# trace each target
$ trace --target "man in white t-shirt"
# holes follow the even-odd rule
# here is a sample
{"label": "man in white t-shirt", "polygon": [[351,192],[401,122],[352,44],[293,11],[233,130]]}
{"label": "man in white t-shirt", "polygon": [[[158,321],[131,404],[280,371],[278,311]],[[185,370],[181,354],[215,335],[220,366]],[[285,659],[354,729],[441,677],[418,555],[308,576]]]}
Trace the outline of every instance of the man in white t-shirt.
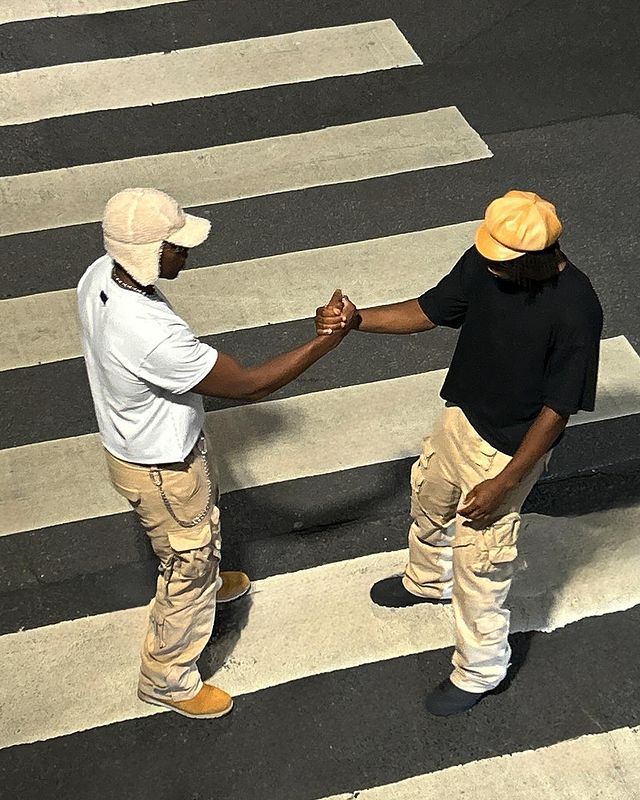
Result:
{"label": "man in white t-shirt", "polygon": [[[160,705],[192,718],[216,718],[230,711],[234,702],[225,691],[202,682],[196,662],[211,635],[216,602],[229,602],[247,593],[251,583],[243,572],[219,572],[220,532],[217,483],[207,456],[202,395],[257,401],[291,381],[337,345],[343,336],[317,337],[297,348],[253,368],[245,368],[233,358],[199,341],[155,285],[159,277],[174,280],[185,265],[188,249],[202,243],[209,234],[210,222],[185,213],[175,200],[157,189],[126,189],[109,200],[102,220],[106,253],[88,268],[77,287],[86,368],[111,479],[117,491],[127,499],[140,518],[160,561],[157,590],[142,651],[138,695],[143,701]],[[343,296],[337,291],[330,302],[338,316]],[[343,335],[349,330],[351,318],[345,311]]]}

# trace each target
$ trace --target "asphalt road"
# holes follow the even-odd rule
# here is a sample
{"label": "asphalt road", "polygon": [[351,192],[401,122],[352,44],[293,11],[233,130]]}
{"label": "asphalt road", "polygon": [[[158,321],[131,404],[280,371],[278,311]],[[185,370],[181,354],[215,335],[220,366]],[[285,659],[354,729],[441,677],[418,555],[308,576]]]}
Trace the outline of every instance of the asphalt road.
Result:
{"label": "asphalt road", "polygon": [[[0,446],[10,500],[46,505],[47,525],[9,530],[0,537],[0,652],[24,648],[21,631],[32,632],[33,665],[25,663],[23,684],[6,681],[5,698],[11,699],[0,776],[14,796],[92,798],[317,800],[426,775],[413,796],[394,786],[378,797],[410,798],[451,791],[447,769],[460,764],[459,797],[585,797],[606,785],[608,798],[640,798],[631,758],[611,766],[607,741],[593,758],[602,782],[585,783],[582,750],[570,751],[562,786],[549,794],[532,780],[498,782],[473,766],[495,758],[495,776],[506,768],[500,757],[535,749],[550,784],[562,775],[543,753],[586,735],[639,737],[640,703],[637,660],[637,509],[640,502],[640,400],[637,374],[619,375],[634,411],[571,427],[524,512],[575,531],[559,563],[549,550],[531,548],[545,615],[526,617],[514,639],[513,683],[462,719],[432,722],[421,708],[422,696],[448,671],[449,645],[428,643],[345,664],[337,655],[328,668],[256,678],[254,690],[240,693],[233,716],[209,726],[162,715],[87,713],[85,724],[64,721],[65,707],[47,697],[41,706],[31,678],[44,670],[73,681],[73,661],[91,646],[92,620],[113,619],[147,603],[153,592],[154,558],[132,515],[99,511],[74,517],[50,489],[55,477],[43,449],[61,440],[82,444],[97,428],[81,357],[13,367],[0,372]],[[512,188],[531,189],[554,201],[565,223],[562,248],[593,283],[604,310],[603,340],[622,336],[640,354],[638,244],[640,7],[634,2],[483,0],[412,0],[304,3],[191,0],[99,14],[37,18],[0,25],[0,74],[137,56],[391,18],[422,64],[250,88],[225,94],[79,113],[0,127],[0,204],[13,212],[21,177],[36,174],[35,193],[46,200],[47,185],[37,174],[267,139],[456,107],[493,155],[423,169],[372,172],[366,179],[318,181],[195,208],[212,221],[212,237],[193,256],[193,270],[419,232],[480,219],[489,200]],[[225,539],[224,565],[246,568],[268,593],[269,580],[326,569],[328,596],[347,592],[340,563],[399,551],[406,539],[408,452],[386,460],[355,457],[344,470],[303,468],[293,477],[268,476],[222,498]],[[101,253],[99,223],[89,218],[64,228],[55,226],[56,205],[51,199],[51,226],[34,231],[24,210],[20,230],[0,236],[2,304],[22,303],[26,329],[44,338],[69,324],[64,316],[40,321],[26,299],[43,293],[45,310]],[[274,398],[299,404],[321,391],[353,403],[349,388],[445,369],[455,348],[456,332],[440,329],[423,337],[354,336]],[[204,340],[248,363],[257,363],[311,336],[311,315],[320,295],[297,318],[206,334]],[[207,667],[219,668],[223,652],[233,669],[234,647],[252,616],[250,601],[220,616]],[[296,661],[296,646],[325,649],[313,617],[283,641],[282,661]],[[369,281],[391,297],[402,295],[393,262],[372,261]],[[90,710],[91,693],[131,691],[109,667],[104,680],[74,688]],[[237,303],[286,289],[272,274],[261,285],[239,282]],[[56,651],[57,631],[85,620],[89,626],[72,652]],[[365,402],[361,410],[371,436],[385,439],[388,420]],[[343,446],[339,418],[318,432],[317,449]],[[278,451],[278,431],[266,411],[252,433]],[[20,356],[20,337],[2,316],[3,336]],[[553,605],[576,611],[569,621],[551,623]],[[207,400],[207,411],[233,410],[237,403]],[[33,453],[33,468],[16,477],[14,455],[26,464]],[[250,172],[248,163],[234,175],[240,189]],[[336,606],[318,601],[314,614],[332,613]],[[583,573],[593,577],[592,598],[579,579]],[[581,528],[602,530],[601,536],[582,537]],[[211,314],[220,302],[212,282]],[[303,600],[292,583],[291,605]]]}

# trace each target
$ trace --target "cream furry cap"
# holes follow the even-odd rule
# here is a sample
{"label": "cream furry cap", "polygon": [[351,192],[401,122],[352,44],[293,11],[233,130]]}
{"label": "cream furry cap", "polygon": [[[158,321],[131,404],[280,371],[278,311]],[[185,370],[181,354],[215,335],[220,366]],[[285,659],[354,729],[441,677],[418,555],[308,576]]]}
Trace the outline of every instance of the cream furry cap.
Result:
{"label": "cream furry cap", "polygon": [[122,191],[112,197],[106,205],[102,224],[106,252],[117,262],[141,285],[155,284],[159,276],[159,260],[163,241],[190,248],[200,245],[209,236],[210,224],[208,220],[185,213],[174,199],[162,191],[151,188],[130,188]]}

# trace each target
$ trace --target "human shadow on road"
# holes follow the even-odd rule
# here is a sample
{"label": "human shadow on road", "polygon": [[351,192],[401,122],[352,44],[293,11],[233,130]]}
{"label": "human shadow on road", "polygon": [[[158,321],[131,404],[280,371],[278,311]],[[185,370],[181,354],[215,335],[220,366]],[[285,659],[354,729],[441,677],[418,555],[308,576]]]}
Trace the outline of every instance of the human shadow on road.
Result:
{"label": "human shadow on road", "polygon": [[[525,664],[529,650],[542,632],[590,615],[590,603],[594,612],[606,613],[606,604],[600,600],[596,581],[611,588],[611,611],[620,610],[636,598],[634,576],[620,568],[638,552],[639,543],[635,520],[625,523],[630,510],[640,502],[640,463],[632,463],[620,467],[608,467],[566,480],[542,481],[532,491],[523,508],[524,518],[519,544],[521,570],[516,574],[507,604],[512,612],[512,625],[522,631],[511,634],[512,662],[507,677],[496,693],[500,693],[509,687]],[[612,512],[606,517],[597,513],[604,511]]]}
{"label": "human shadow on road", "polygon": [[202,677],[205,681],[214,676],[228,660],[235,648],[243,630],[246,626],[248,621],[252,604],[251,593],[231,603],[218,605],[217,609],[213,633],[197,663]]}
{"label": "human shadow on road", "polygon": [[[624,508],[640,502],[640,462],[628,462],[621,467],[597,466],[598,453],[593,452],[588,471],[565,478],[553,473],[554,454],[550,473],[535,486],[523,508],[525,515],[520,540],[521,566],[526,562],[529,568],[517,573],[507,605],[513,609],[514,628],[529,632],[512,634],[512,665],[506,685],[515,679],[536,636],[530,631],[552,629],[559,605],[571,605],[567,592],[578,591],[582,575],[596,575],[603,563],[615,575],[616,559],[625,559],[625,550],[636,545],[633,526],[624,526]],[[256,485],[249,490],[233,491],[222,498],[224,553],[232,552],[237,565],[252,569],[252,554],[280,538],[276,548],[285,553],[292,539],[312,535],[325,528],[339,528],[341,523],[360,519],[365,536],[368,519],[372,525],[383,517],[389,538],[403,546],[408,525],[408,469],[411,458],[321,476],[270,484],[271,476],[254,476]],[[237,431],[227,428],[224,437],[212,442],[224,480],[231,486],[246,468],[242,458],[257,443],[276,449],[288,446],[303,422],[283,409],[267,404],[253,408],[252,427]],[[209,665],[217,669],[230,654],[248,618],[249,608],[246,604],[236,614],[218,619],[219,638],[214,638],[216,655]],[[618,509],[617,513],[605,520],[593,512]],[[615,531],[602,529],[614,518],[621,523]],[[286,572],[290,567],[284,565],[274,572]],[[371,478],[363,481],[358,477],[365,474]],[[582,590],[580,603],[588,596]]]}

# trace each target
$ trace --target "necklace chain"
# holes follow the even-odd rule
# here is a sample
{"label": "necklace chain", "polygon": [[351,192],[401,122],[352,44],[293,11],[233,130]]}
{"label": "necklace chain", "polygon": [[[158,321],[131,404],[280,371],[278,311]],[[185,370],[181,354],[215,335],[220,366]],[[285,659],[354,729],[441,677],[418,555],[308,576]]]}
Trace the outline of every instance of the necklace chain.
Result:
{"label": "necklace chain", "polygon": [[116,284],[125,289],[147,296],[153,293],[154,291],[153,289],[149,292],[142,288],[140,288],[128,284],[124,281],[117,275],[115,267],[112,270],[112,277]]}

